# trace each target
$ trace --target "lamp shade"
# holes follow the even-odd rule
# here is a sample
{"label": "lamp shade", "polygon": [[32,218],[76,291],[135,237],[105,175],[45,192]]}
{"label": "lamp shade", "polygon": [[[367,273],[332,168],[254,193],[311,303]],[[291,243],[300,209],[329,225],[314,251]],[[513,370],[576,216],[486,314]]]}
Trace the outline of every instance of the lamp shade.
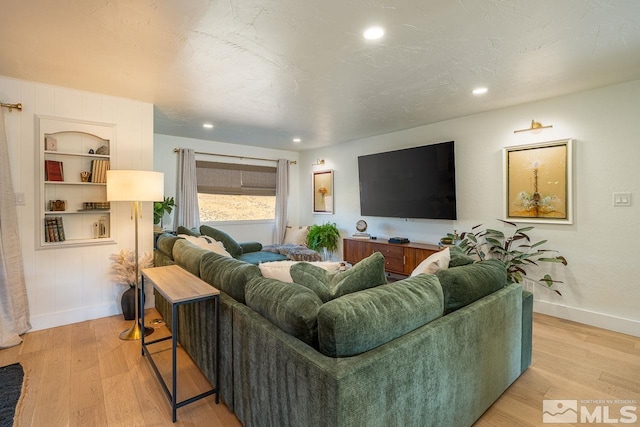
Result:
{"label": "lamp shade", "polygon": [[107,170],[107,201],[161,201],[164,197],[164,174],[160,172],[150,171],[128,170]]}

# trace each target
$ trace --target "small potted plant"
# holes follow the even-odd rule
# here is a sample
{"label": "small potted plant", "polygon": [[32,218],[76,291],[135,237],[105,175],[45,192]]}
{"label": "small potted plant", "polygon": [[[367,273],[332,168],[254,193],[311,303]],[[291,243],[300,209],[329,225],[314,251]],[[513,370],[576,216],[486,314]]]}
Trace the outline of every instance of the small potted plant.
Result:
{"label": "small potted plant", "polygon": [[337,250],[340,239],[340,233],[335,223],[326,223],[322,225],[312,225],[309,229],[307,236],[307,246],[311,249],[319,252],[322,251],[323,259],[327,261],[330,257],[330,253]]}
{"label": "small potted plant", "polygon": [[128,249],[123,249],[118,253],[114,253],[109,257],[112,262],[110,275],[114,282],[120,285],[128,285],[128,289],[122,294],[121,303],[123,314],[125,320],[134,320],[135,316],[135,289],[137,284],[141,279],[141,269],[149,267],[153,265],[153,257],[151,253],[146,252],[138,259],[138,272],[136,273],[134,253]]}
{"label": "small potted plant", "polygon": [[158,232],[162,232],[162,227],[161,223],[165,212],[170,214],[175,206],[174,197],[165,197],[163,201],[159,202],[154,202],[154,224],[159,228]]}

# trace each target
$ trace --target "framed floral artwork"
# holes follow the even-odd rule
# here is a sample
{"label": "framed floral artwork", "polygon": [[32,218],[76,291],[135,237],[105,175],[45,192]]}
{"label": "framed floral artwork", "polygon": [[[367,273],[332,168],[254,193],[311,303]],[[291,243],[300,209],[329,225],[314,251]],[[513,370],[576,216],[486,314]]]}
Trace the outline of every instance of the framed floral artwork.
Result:
{"label": "framed floral artwork", "polygon": [[519,222],[569,224],[573,224],[572,199],[572,177],[573,139],[562,140],[503,148],[504,168],[505,219],[514,222]]}
{"label": "framed floral artwork", "polygon": [[334,189],[333,182],[333,170],[326,170],[320,171],[313,172],[312,185],[313,213],[316,214],[333,214],[334,209],[333,204]]}

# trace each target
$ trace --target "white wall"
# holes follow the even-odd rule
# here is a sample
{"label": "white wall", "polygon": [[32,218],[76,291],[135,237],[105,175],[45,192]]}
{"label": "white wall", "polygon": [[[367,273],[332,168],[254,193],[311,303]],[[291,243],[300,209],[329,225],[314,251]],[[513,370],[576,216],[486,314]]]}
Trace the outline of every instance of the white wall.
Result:
{"label": "white wall", "polygon": [[[155,171],[165,172],[165,195],[169,197],[176,195],[177,169],[177,155],[174,151],[175,148],[190,148],[197,152],[238,156],[246,156],[265,159],[278,159],[282,158],[297,162],[299,156],[298,152],[272,149],[179,137],[160,134],[154,134],[154,159]],[[263,244],[271,244],[273,240],[274,221],[248,221],[237,223],[218,223],[212,225],[226,232],[239,242],[250,241],[257,241]],[[298,225],[299,166],[292,164],[289,169],[290,181],[289,223],[294,225]],[[196,160],[202,160],[262,164],[273,167],[274,162],[262,162],[251,160],[244,161],[237,159],[196,154]],[[168,224],[170,229],[173,222],[173,215],[165,214],[164,223]]]}
{"label": "white wall", "polygon": [[[118,240],[116,244],[97,246],[35,250],[34,225],[36,221],[35,182],[37,162],[34,115],[44,115],[116,124],[117,143],[112,145],[113,169],[153,169],[153,108],[151,104],[48,85],[8,78],[0,76],[0,98],[3,102],[23,104],[23,111],[5,112],[12,178],[15,193],[24,193],[25,205],[17,207],[26,282],[33,330],[41,329],[120,313],[119,296],[125,289],[112,283],[108,276],[110,264],[109,255],[121,249],[134,247],[134,229],[127,206],[114,206],[112,210],[114,217],[114,227]],[[143,218],[140,225],[141,251],[151,251],[153,244],[151,203],[143,207]],[[14,200],[2,200],[2,203],[14,203]]]}
{"label": "white wall", "polygon": [[[496,218],[502,218],[503,200],[502,147],[574,137],[574,225],[538,224],[531,234],[536,239],[548,239],[547,248],[559,250],[569,261],[568,268],[552,265],[552,275],[565,283],[557,286],[564,296],[558,296],[540,286],[535,285],[536,311],[640,336],[640,253],[635,236],[640,227],[640,102],[640,80],[495,111],[452,120],[301,153],[300,159],[300,223],[336,222],[344,236],[354,234],[356,221],[360,219],[357,159],[360,155],[446,141],[455,140],[458,212],[458,221],[428,220],[409,220],[366,217],[370,234],[382,237],[405,236],[416,242],[436,243],[443,235],[456,229],[460,232],[479,224],[499,228]],[[310,191],[312,163],[318,158],[326,160],[326,168],[335,169],[335,216],[312,215]],[[528,127],[532,118],[554,127],[538,134],[528,133],[514,134],[513,130]],[[632,192],[632,206],[624,208],[612,206],[612,192]]]}

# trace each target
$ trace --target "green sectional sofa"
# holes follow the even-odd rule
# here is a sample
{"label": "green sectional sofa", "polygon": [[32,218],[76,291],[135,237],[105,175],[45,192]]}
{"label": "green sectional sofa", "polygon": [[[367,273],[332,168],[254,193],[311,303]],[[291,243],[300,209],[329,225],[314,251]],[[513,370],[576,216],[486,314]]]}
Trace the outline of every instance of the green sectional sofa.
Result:
{"label": "green sectional sofa", "polygon": [[[294,277],[304,276],[312,282],[286,283],[263,277],[257,266],[202,249],[183,239],[161,235],[155,259],[157,266],[176,263],[221,291],[220,358],[220,397],[245,426],[470,426],[531,363],[532,296],[517,285],[505,286],[506,274],[500,262],[486,261],[443,270],[437,276],[423,274],[390,284],[379,284],[379,275],[366,273],[359,265],[366,262],[376,269],[382,257],[378,252],[337,278],[327,274],[326,282],[332,292],[318,294],[318,284],[312,281],[325,279],[303,263]],[[181,343],[211,382],[215,380],[213,369],[213,306],[207,302],[179,307]],[[166,302],[156,293],[156,306],[169,325],[172,320]]]}

